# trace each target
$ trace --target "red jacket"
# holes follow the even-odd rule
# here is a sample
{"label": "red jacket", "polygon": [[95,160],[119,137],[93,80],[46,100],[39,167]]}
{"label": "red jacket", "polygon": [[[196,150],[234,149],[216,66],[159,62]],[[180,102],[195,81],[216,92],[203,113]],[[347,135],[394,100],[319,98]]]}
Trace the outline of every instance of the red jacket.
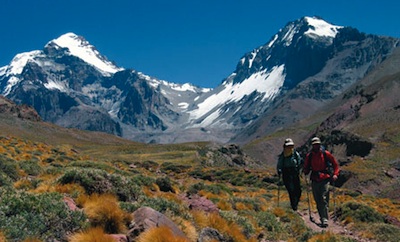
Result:
{"label": "red jacket", "polygon": [[[318,152],[312,151],[307,154],[304,165],[304,173],[307,175],[310,171],[314,171],[313,172],[310,179],[319,182],[326,179],[330,178],[330,176],[327,171],[327,164],[324,159],[323,150],[316,151]],[[333,169],[333,175],[339,176],[339,167],[338,163],[334,157],[330,152],[325,150],[326,156],[328,158],[332,165]],[[312,153],[312,159],[310,162],[310,155]]]}

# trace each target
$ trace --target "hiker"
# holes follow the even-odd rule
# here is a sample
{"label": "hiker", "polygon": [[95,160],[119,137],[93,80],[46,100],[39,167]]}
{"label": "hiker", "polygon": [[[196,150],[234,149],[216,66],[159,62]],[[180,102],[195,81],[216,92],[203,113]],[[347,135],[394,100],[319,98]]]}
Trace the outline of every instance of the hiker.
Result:
{"label": "hiker", "polygon": [[292,139],[288,138],[284,141],[283,147],[283,151],[278,157],[277,168],[277,172],[279,176],[280,181],[281,174],[282,176],[285,187],[288,192],[292,209],[297,212],[298,205],[301,195],[301,190],[299,174],[302,167],[302,161],[301,157],[298,152],[294,148],[294,143]]}
{"label": "hiker", "polygon": [[304,167],[304,172],[307,176],[311,172],[310,178],[313,195],[317,206],[318,213],[320,217],[320,226],[326,228],[328,225],[328,217],[329,195],[329,183],[337,180],[339,172],[339,167],[338,163],[332,154],[321,146],[321,141],[317,136],[311,139],[312,149],[306,156]]}

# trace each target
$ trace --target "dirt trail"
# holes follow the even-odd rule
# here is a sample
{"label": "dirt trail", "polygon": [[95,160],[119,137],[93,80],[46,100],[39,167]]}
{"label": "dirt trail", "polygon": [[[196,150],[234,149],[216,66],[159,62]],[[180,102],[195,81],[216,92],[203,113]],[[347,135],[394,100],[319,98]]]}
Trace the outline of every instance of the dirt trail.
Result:
{"label": "dirt trail", "polygon": [[333,214],[330,215],[331,219],[329,219],[327,228],[323,228],[317,225],[316,223],[320,223],[318,214],[314,212],[311,212],[311,216],[314,218],[315,222],[310,221],[310,216],[308,210],[301,210],[303,211],[298,211],[298,213],[304,221],[306,225],[307,226],[315,232],[329,231],[335,234],[339,234],[356,240],[356,241],[363,242],[371,242],[371,240],[366,240],[368,239],[361,238],[344,226],[339,223],[339,222],[334,220],[333,218]]}

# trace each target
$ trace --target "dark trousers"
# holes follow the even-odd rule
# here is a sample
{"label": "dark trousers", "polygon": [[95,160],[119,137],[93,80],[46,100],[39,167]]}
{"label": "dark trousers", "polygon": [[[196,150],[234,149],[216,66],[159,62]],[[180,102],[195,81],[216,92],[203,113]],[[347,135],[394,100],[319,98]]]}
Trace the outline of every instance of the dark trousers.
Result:
{"label": "dark trousers", "polygon": [[299,174],[296,168],[284,168],[282,174],[283,181],[287,191],[288,191],[289,196],[292,209],[296,211],[300,200],[301,194],[301,190]]}
{"label": "dark trousers", "polygon": [[329,179],[325,179],[327,180],[319,181],[321,182],[312,181],[312,188],[314,199],[317,205],[318,212],[321,220],[321,223],[327,223],[328,219],[329,196]]}

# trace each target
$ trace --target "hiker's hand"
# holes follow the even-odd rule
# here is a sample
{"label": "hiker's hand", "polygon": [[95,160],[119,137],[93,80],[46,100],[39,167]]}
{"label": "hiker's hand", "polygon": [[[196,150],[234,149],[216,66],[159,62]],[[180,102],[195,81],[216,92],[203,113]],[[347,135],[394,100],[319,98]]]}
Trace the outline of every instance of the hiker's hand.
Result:
{"label": "hiker's hand", "polygon": [[337,175],[333,175],[332,180],[335,181],[338,179]]}

